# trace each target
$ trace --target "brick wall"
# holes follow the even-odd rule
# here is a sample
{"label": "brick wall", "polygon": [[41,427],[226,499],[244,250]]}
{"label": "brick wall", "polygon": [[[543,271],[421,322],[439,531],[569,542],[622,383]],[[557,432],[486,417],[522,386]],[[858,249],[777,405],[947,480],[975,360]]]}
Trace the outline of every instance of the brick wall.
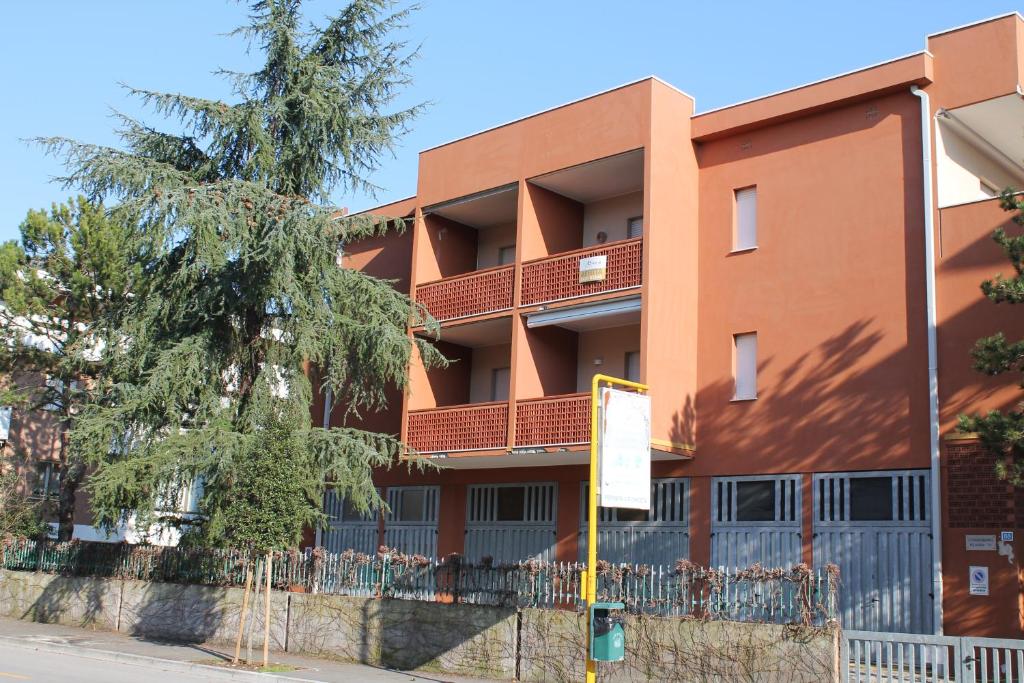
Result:
{"label": "brick wall", "polygon": [[1016,489],[997,477],[995,470],[997,459],[977,441],[956,441],[946,443],[946,490],[950,528],[999,528],[1020,527],[1024,518],[1024,489]]}

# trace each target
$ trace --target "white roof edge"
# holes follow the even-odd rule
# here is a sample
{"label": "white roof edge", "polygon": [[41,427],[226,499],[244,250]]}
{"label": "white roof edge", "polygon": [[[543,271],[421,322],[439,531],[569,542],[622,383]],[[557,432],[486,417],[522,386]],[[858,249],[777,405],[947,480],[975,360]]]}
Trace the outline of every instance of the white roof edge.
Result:
{"label": "white roof edge", "polygon": [[357,211],[352,212],[348,215],[358,215],[371,212],[382,207],[416,198],[417,194],[414,194],[409,196],[400,198],[394,200],[379,204]]}
{"label": "white roof edge", "polygon": [[693,114],[693,118],[754,102],[808,87],[882,66],[898,61],[923,54],[933,56],[928,50],[924,49],[844,72],[763,95]]}
{"label": "white roof edge", "polygon": [[695,98],[682,90],[653,75],[640,78],[581,97],[526,115],[455,138],[420,150],[420,154],[494,130],[568,106],[649,80],[654,80],[682,94],[696,103]]}
{"label": "white roof edge", "polygon": [[1024,22],[1024,16],[1018,11],[1014,11],[971,22],[927,35],[926,40],[933,37],[953,32],[978,25],[1005,18],[1016,15]]}

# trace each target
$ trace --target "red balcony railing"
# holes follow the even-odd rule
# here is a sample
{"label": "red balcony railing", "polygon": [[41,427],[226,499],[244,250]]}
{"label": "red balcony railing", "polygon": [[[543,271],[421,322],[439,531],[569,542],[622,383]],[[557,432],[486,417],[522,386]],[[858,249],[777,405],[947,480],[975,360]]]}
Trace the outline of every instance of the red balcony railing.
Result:
{"label": "red balcony railing", "polygon": [[591,398],[589,393],[582,393],[517,401],[516,407],[515,446],[544,446],[581,444],[590,442]]}
{"label": "red balcony railing", "polygon": [[436,320],[443,321],[511,309],[513,298],[514,266],[508,265],[473,272],[420,285],[416,289],[416,298]]}
{"label": "red balcony railing", "polygon": [[[642,237],[573,251],[547,258],[523,263],[521,305],[525,306],[641,286],[642,279]],[[601,255],[607,256],[606,275],[602,281],[580,283],[579,264],[581,259]]]}
{"label": "red balcony railing", "polygon": [[509,406],[507,402],[491,402],[409,412],[407,444],[416,451],[428,453],[479,450],[503,448],[507,445]]}

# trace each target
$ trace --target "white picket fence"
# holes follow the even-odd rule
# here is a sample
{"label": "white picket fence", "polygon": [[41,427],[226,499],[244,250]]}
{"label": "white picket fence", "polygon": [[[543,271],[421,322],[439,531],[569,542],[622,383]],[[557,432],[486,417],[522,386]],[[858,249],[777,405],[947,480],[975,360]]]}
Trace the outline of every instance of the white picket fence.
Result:
{"label": "white picket fence", "polygon": [[848,630],[844,632],[842,658],[847,664],[844,681],[850,683],[1024,683],[1024,640],[889,633]]}

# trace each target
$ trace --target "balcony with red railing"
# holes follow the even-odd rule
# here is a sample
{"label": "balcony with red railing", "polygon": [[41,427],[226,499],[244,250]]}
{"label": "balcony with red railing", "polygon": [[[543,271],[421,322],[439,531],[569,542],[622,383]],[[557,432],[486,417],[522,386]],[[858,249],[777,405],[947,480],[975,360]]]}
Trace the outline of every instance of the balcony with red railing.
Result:
{"label": "balcony with red railing", "polygon": [[[593,247],[583,248],[523,263],[521,305],[525,306],[581,297],[639,287],[642,282],[642,260],[643,238],[639,237]],[[581,282],[580,260],[595,256],[606,256],[605,276],[598,281]]]}
{"label": "balcony with red railing", "polygon": [[589,393],[576,393],[516,401],[515,446],[520,447],[563,446],[590,443],[591,398]]}
{"label": "balcony with red railing", "polygon": [[434,318],[440,322],[503,311],[512,308],[513,299],[514,265],[506,265],[472,272],[419,285],[416,289],[416,300],[423,305]]}
{"label": "balcony with red railing", "polygon": [[505,448],[507,444],[509,409],[508,402],[501,401],[409,411],[407,443],[412,449],[424,453],[444,453],[498,449]]}

